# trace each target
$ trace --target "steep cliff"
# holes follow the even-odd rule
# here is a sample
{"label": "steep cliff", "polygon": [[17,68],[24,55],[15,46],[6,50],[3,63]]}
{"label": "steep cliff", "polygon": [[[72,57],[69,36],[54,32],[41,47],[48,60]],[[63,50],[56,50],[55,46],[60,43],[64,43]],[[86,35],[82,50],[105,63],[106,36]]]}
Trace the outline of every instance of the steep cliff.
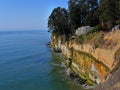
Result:
{"label": "steep cliff", "polygon": [[[75,50],[78,50],[89,53],[94,56],[94,57],[102,62],[111,69],[115,66],[117,59],[119,59],[119,57],[118,57],[120,53],[119,54],[120,46],[120,32],[119,30],[117,31],[106,33],[104,33],[103,42],[99,44],[97,48],[94,48],[96,47],[92,44],[94,43],[86,43],[81,45],[75,43],[71,44],[72,48],[73,46]],[[98,35],[98,34],[95,36],[96,37]],[[96,44],[95,40],[94,42]],[[94,38],[96,39],[98,38]]]}
{"label": "steep cliff", "polygon": [[87,42],[80,44],[76,43],[75,40],[72,39],[68,41],[65,41],[62,36],[57,37],[54,35],[52,35],[52,41],[51,43],[53,47],[57,48],[61,48],[63,54],[65,55],[66,59],[67,59],[71,58],[72,60],[71,66],[70,66],[72,70],[73,70],[77,73],[78,73],[80,77],[87,80],[86,83],[89,84],[94,84],[92,85],[103,83],[106,79],[108,80],[110,74],[112,75],[120,66],[120,34],[120,30],[118,30],[116,31],[107,33],[103,32],[99,32],[98,34],[94,35],[92,39],[89,42],[85,43]]}
{"label": "steep cliff", "polygon": [[73,60],[72,65],[73,66],[75,67],[75,64],[78,65],[79,68],[77,69],[80,74],[80,76],[84,77],[82,76],[84,76],[85,79],[94,81],[96,84],[100,84],[99,83],[104,81],[105,76],[108,74],[109,70],[109,68],[103,63],[95,58],[95,57],[88,53],[80,51],[74,50],[73,49],[72,60]]}

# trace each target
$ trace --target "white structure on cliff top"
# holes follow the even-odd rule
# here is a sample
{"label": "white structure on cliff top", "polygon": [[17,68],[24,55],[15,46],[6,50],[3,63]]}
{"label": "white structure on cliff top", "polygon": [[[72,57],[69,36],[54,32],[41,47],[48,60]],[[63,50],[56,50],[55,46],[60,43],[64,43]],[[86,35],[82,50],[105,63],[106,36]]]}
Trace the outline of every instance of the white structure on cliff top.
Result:
{"label": "white structure on cliff top", "polygon": [[93,29],[93,27],[87,26],[81,26],[83,27],[79,27],[76,31],[75,34],[77,35],[86,34],[86,32]]}

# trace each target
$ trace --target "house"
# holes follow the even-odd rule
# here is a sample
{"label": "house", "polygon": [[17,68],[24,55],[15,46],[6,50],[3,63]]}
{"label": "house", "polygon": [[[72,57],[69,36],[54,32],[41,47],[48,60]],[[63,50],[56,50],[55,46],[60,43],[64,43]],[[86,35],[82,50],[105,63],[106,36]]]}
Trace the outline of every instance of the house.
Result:
{"label": "house", "polygon": [[120,30],[120,25],[115,25],[112,29],[112,31],[119,30]]}
{"label": "house", "polygon": [[80,27],[76,30],[75,34],[78,35],[86,34],[86,32],[93,29],[93,27],[87,26],[84,26]]}

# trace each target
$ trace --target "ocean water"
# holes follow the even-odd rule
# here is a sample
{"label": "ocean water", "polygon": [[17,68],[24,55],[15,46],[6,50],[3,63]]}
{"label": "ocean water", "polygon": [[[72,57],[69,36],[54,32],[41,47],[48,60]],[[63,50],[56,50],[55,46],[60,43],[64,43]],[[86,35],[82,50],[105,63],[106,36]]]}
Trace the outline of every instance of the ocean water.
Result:
{"label": "ocean water", "polygon": [[73,81],[68,79],[66,72],[66,68],[60,63],[64,62],[61,55],[56,54],[52,52],[50,48],[46,45],[50,40],[50,33],[44,30],[40,30],[42,31],[0,31],[0,90],[83,90]]}

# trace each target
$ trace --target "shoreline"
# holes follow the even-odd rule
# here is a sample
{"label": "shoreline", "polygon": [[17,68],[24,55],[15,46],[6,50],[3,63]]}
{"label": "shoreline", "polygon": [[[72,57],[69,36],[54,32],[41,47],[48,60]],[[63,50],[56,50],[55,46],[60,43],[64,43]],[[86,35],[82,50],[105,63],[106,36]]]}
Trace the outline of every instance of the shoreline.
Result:
{"label": "shoreline", "polygon": [[[74,81],[76,84],[77,85],[82,88],[87,90],[91,89],[90,90],[94,88],[95,88],[95,86],[86,84],[86,80],[81,78],[75,71],[71,69],[72,68],[67,65],[68,64],[68,60],[66,60],[63,54],[59,48],[60,51],[59,51],[56,49],[51,47],[51,44],[47,45],[49,44],[46,45],[50,47],[48,48],[52,48],[50,49],[56,54],[60,54],[64,60],[65,62],[62,62],[61,65],[62,67],[63,63],[64,63],[64,67],[65,66],[67,70],[66,71],[67,77],[71,79],[70,80]],[[50,43],[49,41],[48,43]]]}

